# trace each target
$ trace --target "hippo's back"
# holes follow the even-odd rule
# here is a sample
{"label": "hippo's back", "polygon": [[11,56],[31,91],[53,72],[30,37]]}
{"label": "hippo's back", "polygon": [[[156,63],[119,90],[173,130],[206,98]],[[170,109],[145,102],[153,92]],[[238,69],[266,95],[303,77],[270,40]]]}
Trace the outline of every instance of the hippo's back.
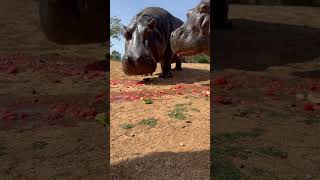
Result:
{"label": "hippo's back", "polygon": [[170,32],[177,28],[183,24],[183,21],[176,17],[171,14],[171,13],[164,9],[159,7],[148,7],[143,9],[137,14],[137,15],[133,17],[130,24],[138,22],[147,18],[155,18],[157,21],[157,23],[161,24],[162,27],[168,27]]}

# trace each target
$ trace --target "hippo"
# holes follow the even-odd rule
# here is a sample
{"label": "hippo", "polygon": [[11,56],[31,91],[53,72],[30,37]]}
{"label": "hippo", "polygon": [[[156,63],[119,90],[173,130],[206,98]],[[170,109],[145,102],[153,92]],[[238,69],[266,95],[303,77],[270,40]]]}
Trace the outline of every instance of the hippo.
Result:
{"label": "hippo", "polygon": [[171,70],[171,63],[176,63],[175,70],[181,70],[181,59],[175,54],[172,51],[170,43],[170,33],[183,24],[183,21],[169,13],[169,12],[159,7],[147,7],[142,10],[135,16],[131,20],[128,26],[123,26],[123,35],[125,39],[125,51],[122,60],[122,66],[123,72],[127,75],[148,75],[154,73],[159,61],[161,65],[161,72],[159,76],[161,78],[169,78],[173,76]]}
{"label": "hippo", "polygon": [[188,56],[203,53],[210,56],[210,0],[201,0],[199,4],[194,8],[187,11],[187,19],[185,23],[181,26],[171,33],[170,41],[171,43],[171,47],[174,53],[178,54],[178,56]]}

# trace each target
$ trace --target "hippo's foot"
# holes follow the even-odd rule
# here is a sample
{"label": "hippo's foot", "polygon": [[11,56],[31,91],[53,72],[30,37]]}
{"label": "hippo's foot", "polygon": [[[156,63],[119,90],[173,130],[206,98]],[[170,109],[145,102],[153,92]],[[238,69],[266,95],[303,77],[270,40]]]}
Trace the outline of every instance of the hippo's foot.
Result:
{"label": "hippo's foot", "polygon": [[174,70],[177,71],[182,71],[183,70],[182,67],[175,67]]}
{"label": "hippo's foot", "polygon": [[172,78],[173,76],[171,72],[172,71],[165,71],[167,72],[162,72],[159,76],[159,78]]}
{"label": "hippo's foot", "polygon": [[142,76],[152,76],[153,73],[148,73],[150,74],[145,74]]}

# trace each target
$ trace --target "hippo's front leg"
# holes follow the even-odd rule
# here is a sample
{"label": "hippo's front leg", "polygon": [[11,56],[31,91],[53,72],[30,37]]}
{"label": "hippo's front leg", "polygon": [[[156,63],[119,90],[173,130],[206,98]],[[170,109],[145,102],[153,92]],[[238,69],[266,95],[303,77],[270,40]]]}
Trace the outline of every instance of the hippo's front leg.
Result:
{"label": "hippo's front leg", "polygon": [[170,47],[169,45],[169,49],[167,46],[167,48],[164,55],[162,60],[161,61],[161,71],[162,71],[159,76],[161,78],[169,78],[173,77],[171,70],[171,64],[172,52]]}
{"label": "hippo's front leg", "polygon": [[174,54],[176,55],[173,55],[173,56],[172,60],[173,58],[172,62],[176,62],[176,66],[175,66],[174,70],[179,71],[183,70],[182,69],[181,65],[182,67],[182,63],[181,60],[178,55]]}

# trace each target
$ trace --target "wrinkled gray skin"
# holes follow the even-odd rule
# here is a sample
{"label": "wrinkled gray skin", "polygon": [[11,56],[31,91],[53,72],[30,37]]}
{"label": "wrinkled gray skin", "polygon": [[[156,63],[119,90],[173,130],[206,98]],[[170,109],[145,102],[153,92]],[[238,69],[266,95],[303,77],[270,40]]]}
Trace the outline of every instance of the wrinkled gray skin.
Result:
{"label": "wrinkled gray skin", "polygon": [[191,9],[187,12],[187,19],[185,23],[181,26],[172,32],[170,42],[171,40],[171,45],[173,52],[181,56],[188,56],[197,54],[202,53],[206,54],[210,56],[210,0],[202,0],[195,8]]}
{"label": "wrinkled gray skin", "polygon": [[148,75],[153,73],[156,69],[158,61],[160,62],[162,71],[159,77],[164,78],[172,77],[171,68],[171,63],[176,62],[176,69],[181,71],[181,61],[172,52],[170,44],[170,36],[171,32],[183,24],[183,21],[175,17],[165,10],[158,7],[149,7],[144,9],[133,18],[127,27],[124,27],[123,34],[125,38],[125,52],[122,61],[122,67],[125,74],[130,75]]}

